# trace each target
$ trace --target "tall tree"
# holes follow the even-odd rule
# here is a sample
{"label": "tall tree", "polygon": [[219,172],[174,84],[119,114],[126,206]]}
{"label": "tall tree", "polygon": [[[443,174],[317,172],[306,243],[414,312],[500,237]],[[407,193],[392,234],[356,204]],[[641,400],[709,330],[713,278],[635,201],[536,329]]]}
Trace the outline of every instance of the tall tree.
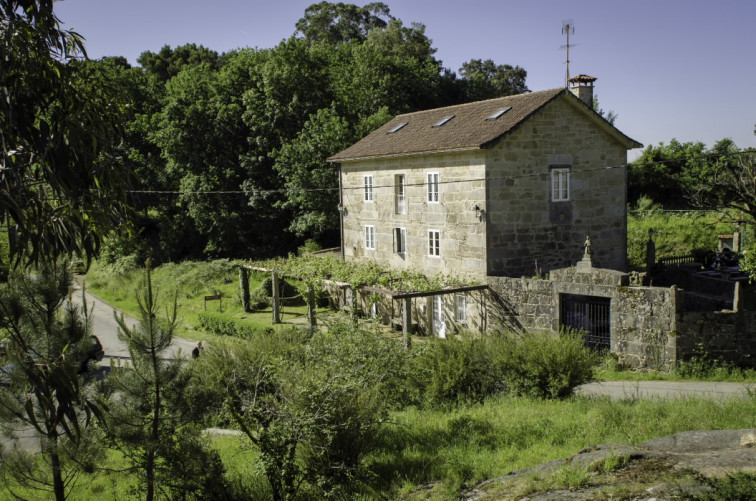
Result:
{"label": "tall tree", "polygon": [[307,7],[304,17],[296,23],[297,31],[302,33],[306,40],[334,44],[353,41],[363,42],[371,30],[378,28],[385,28],[388,22],[394,19],[388,6],[381,2],[373,2],[361,7],[352,4],[336,3],[324,1]]}
{"label": "tall tree", "polygon": [[0,217],[8,227],[11,252],[17,262],[39,263],[78,253],[91,257],[99,251],[103,235],[122,220],[124,213],[123,169],[111,154],[112,142],[121,111],[118,101],[112,99],[106,86],[91,74],[85,66],[72,63],[84,53],[82,37],[75,32],[63,30],[53,11],[53,0],[0,0],[0,110]]}
{"label": "tall tree", "polygon": [[525,81],[528,73],[520,66],[498,65],[492,60],[471,59],[463,64],[459,71],[463,79],[465,100],[472,101],[500,97],[524,93],[528,91]]}
{"label": "tall tree", "polygon": [[77,476],[84,468],[91,467],[93,458],[87,437],[89,425],[95,416],[102,417],[102,410],[91,391],[87,391],[87,380],[78,375],[86,365],[90,346],[91,325],[86,314],[86,302],[81,310],[66,300],[72,278],[62,266],[55,269],[44,268],[34,275],[12,275],[11,280],[0,288],[0,327],[9,336],[7,345],[0,359],[3,368],[1,376],[6,387],[0,393],[0,413],[5,431],[16,429],[20,425],[31,430],[40,437],[43,455],[49,471],[40,470],[40,463],[33,458],[25,457],[23,451],[16,449],[10,457],[4,457],[3,474],[11,475],[6,484],[51,491],[57,500],[66,499]]}

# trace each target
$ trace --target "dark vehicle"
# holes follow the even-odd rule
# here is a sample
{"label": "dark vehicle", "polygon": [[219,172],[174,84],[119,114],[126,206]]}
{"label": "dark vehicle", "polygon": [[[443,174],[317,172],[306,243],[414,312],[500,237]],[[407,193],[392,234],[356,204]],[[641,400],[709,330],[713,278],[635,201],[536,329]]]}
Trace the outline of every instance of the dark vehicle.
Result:
{"label": "dark vehicle", "polygon": [[88,350],[81,356],[79,371],[80,374],[88,371],[91,362],[93,363],[101,361],[104,356],[104,351],[103,346],[97,336],[93,335],[91,336],[91,344]]}

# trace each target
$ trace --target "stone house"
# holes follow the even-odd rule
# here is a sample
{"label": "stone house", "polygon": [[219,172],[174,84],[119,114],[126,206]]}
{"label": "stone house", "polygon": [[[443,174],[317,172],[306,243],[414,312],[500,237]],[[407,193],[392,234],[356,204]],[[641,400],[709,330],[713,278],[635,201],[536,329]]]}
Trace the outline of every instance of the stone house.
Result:
{"label": "stone house", "polygon": [[[592,257],[594,265],[624,271],[626,264],[626,174],[627,150],[642,147],[592,110],[594,78],[582,75],[571,79],[572,89],[560,88],[400,115],[329,160],[340,165],[341,252],[344,260],[368,260],[393,268],[417,270],[427,275],[450,274],[484,284],[493,277],[531,276],[570,266],[582,255],[586,234],[593,239]],[[447,326],[482,329],[488,327],[486,294],[480,293],[424,295],[411,304],[418,328],[444,337]],[[376,313],[376,304],[365,305],[364,310]]]}
{"label": "stone house", "polygon": [[626,264],[626,174],[627,150],[643,146],[627,136],[592,110],[593,77],[580,76],[572,79],[573,89],[554,89],[400,115],[329,160],[340,164],[342,253],[345,260],[369,260],[395,268],[409,268],[430,275],[445,273],[481,281],[490,276],[528,276],[571,265],[581,255],[586,234],[594,240],[593,261],[597,266],[624,271]]}

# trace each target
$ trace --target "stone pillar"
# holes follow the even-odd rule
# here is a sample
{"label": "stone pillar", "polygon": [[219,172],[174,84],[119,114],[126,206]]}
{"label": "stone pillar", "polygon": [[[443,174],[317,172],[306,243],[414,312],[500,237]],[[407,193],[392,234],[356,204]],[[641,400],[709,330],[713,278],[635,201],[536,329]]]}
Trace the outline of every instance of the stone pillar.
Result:
{"label": "stone pillar", "polygon": [[308,321],[311,328],[315,328],[317,324],[316,317],[315,291],[314,286],[308,285],[307,294],[308,317]]}
{"label": "stone pillar", "polygon": [[272,283],[272,301],[273,323],[277,324],[281,323],[280,316],[280,300],[279,285],[278,278],[275,272],[271,273]]}
{"label": "stone pillar", "polygon": [[656,263],[656,253],[655,244],[653,240],[653,235],[654,231],[651,227],[648,231],[649,237],[646,248],[646,274],[649,278],[653,273],[654,268]]}
{"label": "stone pillar", "polygon": [[242,307],[244,312],[250,312],[250,301],[249,278],[249,270],[243,267],[239,267],[239,281],[241,296]]}

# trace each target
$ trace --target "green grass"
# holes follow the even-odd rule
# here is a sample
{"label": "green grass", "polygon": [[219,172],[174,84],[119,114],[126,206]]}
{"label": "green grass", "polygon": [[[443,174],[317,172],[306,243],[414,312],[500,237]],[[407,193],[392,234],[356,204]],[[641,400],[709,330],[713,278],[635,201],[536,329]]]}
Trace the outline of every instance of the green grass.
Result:
{"label": "green grass", "polygon": [[[690,430],[749,428],[756,425],[756,399],[746,399],[720,403],[699,399],[683,399],[667,401],[615,401],[579,398],[562,401],[554,401],[501,397],[477,406],[462,407],[448,411],[424,411],[414,409],[395,414],[392,425],[386,426],[382,451],[372,456],[373,466],[383,479],[398,475],[403,483],[395,481],[385,487],[400,492],[403,484],[406,494],[410,487],[441,480],[434,499],[453,498],[460,487],[474,485],[480,481],[577,453],[583,447],[605,443],[621,443],[638,444],[650,439]],[[564,472],[564,485],[571,485],[581,480],[580,472]]]}
{"label": "green grass", "polygon": [[601,381],[696,381],[756,383],[756,369],[740,367],[733,363],[719,360],[712,360],[706,357],[695,357],[687,361],[679,362],[674,371],[666,372],[654,370],[627,370],[618,366],[613,357],[607,355],[594,372],[595,379]]}
{"label": "green grass", "polygon": [[[154,269],[152,273],[153,286],[164,307],[172,304],[173,296],[177,294],[179,317],[181,324],[177,333],[184,338],[208,340],[214,337],[200,327],[199,316],[203,311],[219,313],[221,308],[224,316],[256,329],[272,328],[272,309],[268,307],[251,313],[244,312],[241,305],[238,270],[229,261],[219,260],[208,262],[192,261],[165,264]],[[93,294],[122,311],[138,318],[139,310],[136,293],[142,288],[144,270],[132,270],[126,273],[117,274],[107,267],[95,262],[84,278],[87,289]],[[306,320],[307,306],[284,306],[282,313],[282,323],[304,324]],[[250,291],[256,289],[267,276],[262,273],[250,273]],[[223,299],[205,302],[204,296],[221,294]]]}
{"label": "green grass", "polygon": [[[460,406],[439,410],[409,409],[392,414],[390,421],[383,426],[378,449],[367,458],[369,469],[374,473],[370,482],[374,491],[386,494],[388,499],[457,499],[459,489],[519,469],[575,454],[584,447],[607,443],[638,444],[650,439],[690,430],[754,428],[756,424],[756,398],[735,399],[723,402],[696,398],[645,401],[639,400],[613,401],[606,399],[575,398],[562,401],[501,396],[478,405]],[[229,480],[238,492],[256,499],[267,499],[268,488],[257,462],[257,453],[251,449],[245,437],[215,436],[211,442],[221,455]],[[125,466],[117,452],[109,451],[103,471],[82,476],[73,498],[79,500],[128,499],[133,480],[126,473],[116,472]],[[585,481],[585,471],[565,471],[545,481],[555,486],[576,487]],[[429,491],[417,487],[432,482],[439,482]],[[0,499],[10,498],[4,487],[0,492]],[[26,497],[39,498],[39,494],[25,493]]]}

